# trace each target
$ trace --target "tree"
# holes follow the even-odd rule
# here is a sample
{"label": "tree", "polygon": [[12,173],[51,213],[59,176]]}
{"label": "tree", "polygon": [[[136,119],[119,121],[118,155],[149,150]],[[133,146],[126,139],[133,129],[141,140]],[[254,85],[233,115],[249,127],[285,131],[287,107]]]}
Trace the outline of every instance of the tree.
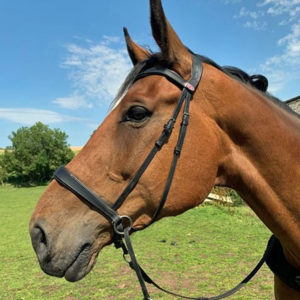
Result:
{"label": "tree", "polygon": [[22,185],[27,184],[40,184],[48,181],[58,166],[63,165],[70,161],[74,155],[67,143],[67,135],[59,129],[52,129],[40,122],[39,122],[31,127],[22,127],[15,132],[13,132],[9,137],[12,143],[12,146],[6,148],[0,163],[1,167],[5,170],[9,181]]}
{"label": "tree", "polygon": [[8,175],[6,169],[2,166],[3,162],[2,164],[3,158],[3,156],[0,152],[0,184],[3,185],[4,185],[4,183],[7,179]]}

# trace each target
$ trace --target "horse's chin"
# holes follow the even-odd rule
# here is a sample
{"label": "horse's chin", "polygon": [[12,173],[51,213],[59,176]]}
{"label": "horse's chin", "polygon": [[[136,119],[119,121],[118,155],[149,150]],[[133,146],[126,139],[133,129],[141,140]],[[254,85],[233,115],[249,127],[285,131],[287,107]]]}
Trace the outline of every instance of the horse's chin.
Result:
{"label": "horse's chin", "polygon": [[87,248],[80,252],[79,254],[71,264],[66,270],[64,276],[67,281],[71,282],[75,282],[80,280],[83,278],[91,271],[97,260],[97,255],[91,255],[91,250],[88,246]]}
{"label": "horse's chin", "polygon": [[100,243],[96,246],[95,244],[88,244],[84,245],[67,268],[66,269],[63,276],[67,281],[71,282],[75,282],[80,280],[84,278],[93,268],[97,261],[97,258],[102,249],[106,246],[112,243],[112,241],[109,234],[105,235],[104,233],[102,241],[104,243]]}
{"label": "horse's chin", "polygon": [[93,267],[93,265],[90,267],[79,270],[78,271],[77,266],[71,266],[66,272],[64,276],[66,280],[70,282],[74,282],[78,281],[82,279],[90,272]]}

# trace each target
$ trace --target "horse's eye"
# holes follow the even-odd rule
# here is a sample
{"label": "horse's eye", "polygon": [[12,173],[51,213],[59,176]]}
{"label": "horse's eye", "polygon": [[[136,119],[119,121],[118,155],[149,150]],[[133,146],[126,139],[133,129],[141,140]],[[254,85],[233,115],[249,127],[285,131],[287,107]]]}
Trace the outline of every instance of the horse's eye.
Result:
{"label": "horse's eye", "polygon": [[141,122],[145,121],[145,119],[151,116],[151,112],[144,107],[140,106],[134,106],[129,109],[124,117],[124,119],[123,121]]}

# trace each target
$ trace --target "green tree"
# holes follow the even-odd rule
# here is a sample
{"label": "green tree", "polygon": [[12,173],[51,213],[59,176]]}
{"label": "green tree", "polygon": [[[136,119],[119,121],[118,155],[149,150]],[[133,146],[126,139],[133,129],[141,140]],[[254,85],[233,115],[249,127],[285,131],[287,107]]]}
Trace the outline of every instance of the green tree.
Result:
{"label": "green tree", "polygon": [[3,162],[3,157],[4,157],[0,152],[0,184],[3,185],[4,185],[4,183],[7,179],[8,175],[6,169],[1,165],[3,165],[2,160]]}
{"label": "green tree", "polygon": [[31,127],[22,127],[15,132],[13,132],[9,137],[12,143],[12,146],[6,148],[0,163],[1,167],[5,170],[8,180],[14,183],[23,185],[30,184],[40,184],[49,180],[57,167],[65,164],[73,158],[74,154],[69,147],[67,143],[67,135],[59,129],[52,129],[40,122],[39,122]]}

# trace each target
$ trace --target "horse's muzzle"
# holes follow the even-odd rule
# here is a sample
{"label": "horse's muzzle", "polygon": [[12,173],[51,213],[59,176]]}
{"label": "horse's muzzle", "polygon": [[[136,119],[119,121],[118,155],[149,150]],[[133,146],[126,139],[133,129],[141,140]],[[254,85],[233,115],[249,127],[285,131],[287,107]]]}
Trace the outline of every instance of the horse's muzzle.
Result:
{"label": "horse's muzzle", "polygon": [[[74,236],[69,236],[69,238],[65,236],[59,236],[54,239],[45,229],[46,226],[42,226],[41,223],[36,223],[30,231],[31,239],[33,247],[37,255],[41,269],[47,274],[57,277],[64,277],[69,281],[77,281],[84,277],[90,270],[92,266],[90,266],[92,242],[82,239],[75,239],[74,243]],[[73,240],[72,247],[69,246],[71,238]]]}

